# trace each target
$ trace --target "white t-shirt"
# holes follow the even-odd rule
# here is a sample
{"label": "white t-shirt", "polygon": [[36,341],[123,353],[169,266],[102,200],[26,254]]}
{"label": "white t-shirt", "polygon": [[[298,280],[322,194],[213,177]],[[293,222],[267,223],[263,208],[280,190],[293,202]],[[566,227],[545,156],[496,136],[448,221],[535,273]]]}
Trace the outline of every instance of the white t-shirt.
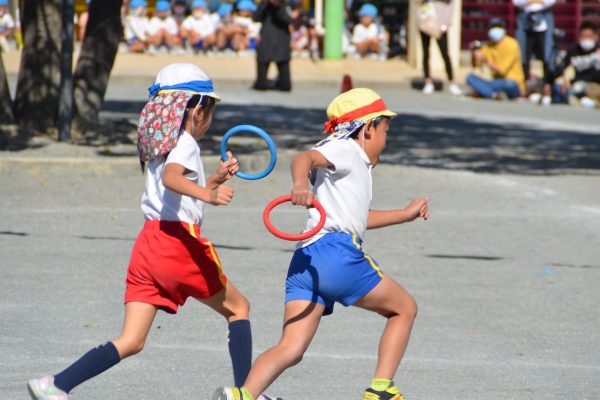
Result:
{"label": "white t-shirt", "polygon": [[157,34],[160,30],[165,29],[169,33],[173,35],[178,34],[179,29],[176,20],[171,16],[164,19],[159,18],[155,16],[150,19],[147,28],[147,34],[152,35]]}
{"label": "white t-shirt", "polygon": [[189,180],[201,186],[205,186],[205,176],[200,153],[200,146],[190,134],[184,131],[180,136],[176,145],[166,158],[162,157],[152,160],[148,164],[148,168],[146,180],[146,188],[141,200],[141,208],[147,220],[179,221],[201,225],[203,214],[204,202],[185,195],[178,194],[164,187],[162,180],[162,175],[166,165],[172,163],[179,164],[192,172],[184,176]]}
{"label": "white t-shirt", "polygon": [[[318,168],[316,174],[313,190],[319,202],[325,210],[327,218],[324,226],[318,234],[298,244],[298,247],[304,247],[314,242],[326,234],[332,232],[343,232],[355,235],[362,240],[367,227],[368,215],[372,198],[372,186],[371,165],[368,156],[354,139],[334,139],[311,148],[321,153],[335,168]],[[320,213],[314,208],[310,208],[305,232],[312,229],[317,225],[320,219]]]}
{"label": "white t-shirt", "polygon": [[233,23],[240,26],[244,27],[248,29],[247,37],[251,39],[255,39],[259,36],[262,24],[258,22],[254,22],[251,17],[245,17],[236,15],[233,19]]}
{"label": "white t-shirt", "polygon": [[216,26],[213,17],[209,14],[203,14],[201,18],[197,18],[192,15],[186,17],[182,25],[182,29],[188,30],[192,30],[200,34],[201,37],[205,37],[214,34],[216,31]]}
{"label": "white t-shirt", "polygon": [[143,41],[146,41],[146,34],[148,26],[148,18],[141,16],[128,15],[125,20],[125,33],[124,33],[126,41],[130,42],[136,39]]}
{"label": "white t-shirt", "polygon": [[386,37],[382,30],[380,30],[378,25],[372,22],[368,27],[360,23],[354,27],[352,37],[352,43],[357,44],[362,42],[367,39],[380,38],[378,39],[382,40]]}
{"label": "white t-shirt", "polygon": [[5,12],[0,18],[0,33],[5,33],[10,29],[12,29],[16,26],[12,17],[9,13]]}

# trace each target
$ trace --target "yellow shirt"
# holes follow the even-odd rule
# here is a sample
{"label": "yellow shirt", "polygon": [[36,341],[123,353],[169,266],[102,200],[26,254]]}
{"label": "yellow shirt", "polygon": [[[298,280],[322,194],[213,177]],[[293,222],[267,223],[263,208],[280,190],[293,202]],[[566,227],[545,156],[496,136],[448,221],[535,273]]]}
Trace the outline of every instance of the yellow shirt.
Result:
{"label": "yellow shirt", "polygon": [[523,93],[525,89],[525,79],[523,69],[521,62],[521,51],[518,43],[516,39],[506,35],[500,42],[496,43],[489,42],[481,48],[483,56],[492,63],[496,65],[499,71],[492,71],[494,79],[504,79],[516,81]]}

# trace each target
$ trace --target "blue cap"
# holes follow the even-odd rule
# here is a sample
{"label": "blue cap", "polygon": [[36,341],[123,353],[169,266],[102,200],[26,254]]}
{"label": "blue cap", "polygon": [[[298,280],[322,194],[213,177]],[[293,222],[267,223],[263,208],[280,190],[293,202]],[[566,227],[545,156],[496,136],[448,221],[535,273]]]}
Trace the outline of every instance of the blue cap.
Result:
{"label": "blue cap", "polygon": [[155,10],[159,12],[166,11],[170,10],[170,3],[167,1],[163,0],[159,0],[156,4]]}
{"label": "blue cap", "polygon": [[8,4],[8,0],[0,0],[0,6],[2,6],[6,7],[10,4]]}
{"label": "blue cap", "polygon": [[218,9],[221,3],[217,0],[212,0],[208,5],[209,10],[212,12],[216,12]]}
{"label": "blue cap", "polygon": [[207,5],[205,0],[194,0],[191,5],[191,9],[200,8],[207,8]]}
{"label": "blue cap", "polygon": [[251,0],[242,0],[237,3],[237,6],[238,10],[243,11],[256,11],[256,7],[255,3]]}
{"label": "blue cap", "polygon": [[359,17],[368,16],[375,18],[378,14],[378,10],[373,4],[365,3],[360,8],[358,13]]}
{"label": "blue cap", "polygon": [[219,16],[223,18],[224,17],[231,13],[233,9],[233,5],[229,3],[222,3],[219,7],[217,13],[218,11]]}
{"label": "blue cap", "polygon": [[143,7],[147,7],[147,2],[144,0],[131,0],[130,5],[129,3],[130,8],[136,8]]}

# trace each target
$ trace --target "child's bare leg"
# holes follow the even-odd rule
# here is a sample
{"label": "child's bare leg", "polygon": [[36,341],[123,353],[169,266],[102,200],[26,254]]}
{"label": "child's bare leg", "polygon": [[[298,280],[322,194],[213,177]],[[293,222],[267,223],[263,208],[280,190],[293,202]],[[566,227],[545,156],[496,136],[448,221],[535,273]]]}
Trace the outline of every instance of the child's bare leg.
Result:
{"label": "child's bare leg", "polygon": [[315,334],[324,310],[324,306],[313,302],[301,300],[290,301],[285,305],[284,326],[281,339],[277,345],[266,351],[257,358],[244,385],[244,386],[255,399],[266,390],[268,386],[272,384],[279,375],[288,368],[300,362]]}
{"label": "child's bare leg", "polygon": [[214,34],[212,34],[205,37],[203,43],[203,48],[208,49],[215,45],[216,43],[216,35]]}
{"label": "child's bare leg", "polygon": [[227,281],[226,287],[218,293],[212,297],[207,299],[198,299],[203,303],[217,312],[226,318],[229,323],[237,320],[247,320],[249,317],[249,310],[250,306],[248,301],[239,290],[235,287],[231,281]]}
{"label": "child's bare leg", "polygon": [[376,312],[388,319],[387,323],[380,340],[377,365],[374,378],[388,379],[392,380],[406,349],[415,317],[417,313],[417,306],[415,300],[406,290],[386,274],[380,283],[370,292],[354,304],[355,306]]}
{"label": "child's bare leg", "polygon": [[117,349],[121,359],[137,354],[143,349],[147,336],[156,314],[157,310],[155,306],[149,304],[136,302],[131,302],[126,304],[125,309],[125,315],[123,328],[119,337],[112,341]]}
{"label": "child's bare leg", "polygon": [[[54,376],[54,383],[56,387],[67,393],[80,384],[98,375],[117,364],[120,360],[137,353],[142,350],[149,330],[156,313],[155,306],[142,303],[131,302],[126,305],[125,320],[121,336],[115,340],[96,347],[88,352],[64,370]],[[30,387],[35,387],[37,380],[30,381]]]}

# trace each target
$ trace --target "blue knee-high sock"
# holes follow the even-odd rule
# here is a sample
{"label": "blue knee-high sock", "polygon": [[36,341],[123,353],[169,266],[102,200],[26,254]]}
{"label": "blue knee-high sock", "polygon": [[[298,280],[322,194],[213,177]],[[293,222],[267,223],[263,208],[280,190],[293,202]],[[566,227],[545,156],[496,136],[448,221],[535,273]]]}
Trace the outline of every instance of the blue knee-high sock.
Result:
{"label": "blue knee-high sock", "polygon": [[250,322],[249,320],[239,320],[229,323],[228,342],[229,350],[233,367],[234,381],[235,387],[241,387],[244,383],[249,373],[252,361],[252,338]]}
{"label": "blue knee-high sock", "polygon": [[112,342],[108,342],[91,350],[85,354],[78,360],[54,377],[54,383],[56,387],[68,393],[75,387],[83,382],[96,376],[115,365],[120,361],[120,357],[116,348]]}

